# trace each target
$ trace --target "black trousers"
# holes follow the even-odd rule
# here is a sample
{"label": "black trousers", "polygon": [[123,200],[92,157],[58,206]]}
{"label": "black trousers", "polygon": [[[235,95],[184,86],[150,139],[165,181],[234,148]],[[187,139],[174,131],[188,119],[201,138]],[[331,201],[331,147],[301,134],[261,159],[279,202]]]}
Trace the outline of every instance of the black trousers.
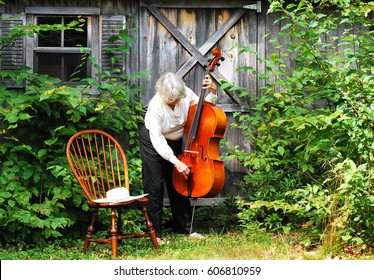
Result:
{"label": "black trousers", "polygon": [[[181,195],[177,192],[175,190],[172,183],[172,174],[174,167],[171,163],[160,156],[154,148],[151,142],[148,130],[143,126],[140,131],[140,142],[142,165],[143,184],[144,192],[149,194],[148,197],[150,200],[147,205],[149,216],[156,231],[157,238],[162,236],[162,218],[163,208],[164,188],[166,187],[170,203],[174,224],[174,230],[179,233],[188,233],[190,230],[192,215],[191,207],[189,198]],[[182,140],[174,141],[166,140],[176,156],[182,152]]]}

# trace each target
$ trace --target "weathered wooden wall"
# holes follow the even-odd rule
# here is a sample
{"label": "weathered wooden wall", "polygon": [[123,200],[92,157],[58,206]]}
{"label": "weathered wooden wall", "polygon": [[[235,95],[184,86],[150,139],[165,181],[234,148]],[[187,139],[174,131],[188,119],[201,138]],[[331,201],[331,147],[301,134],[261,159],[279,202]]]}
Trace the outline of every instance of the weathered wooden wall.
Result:
{"label": "weathered wooden wall", "polygon": [[[8,0],[6,5],[1,12],[5,14],[16,14],[23,13],[27,7],[39,6],[60,8],[69,7],[91,7],[100,8],[100,16],[105,17],[126,16],[127,21],[131,18],[136,20],[127,22],[137,27],[133,35],[134,45],[130,56],[126,58],[125,72],[145,71],[149,72],[149,78],[142,80],[141,85],[144,89],[142,93],[142,99],[146,102],[154,95],[154,83],[160,75],[169,71],[177,72],[183,77],[187,85],[199,94],[201,89],[201,82],[205,70],[203,66],[209,57],[213,47],[219,47],[222,51],[225,59],[212,75],[217,83],[222,79],[237,83],[251,92],[251,96],[241,97],[235,92],[226,92],[220,91],[218,105],[224,109],[228,117],[228,123],[225,139],[232,145],[237,145],[249,151],[251,146],[248,140],[242,138],[240,131],[232,129],[229,124],[233,122],[233,113],[240,111],[249,112],[253,102],[252,97],[260,95],[261,82],[257,76],[253,76],[243,71],[234,71],[240,66],[250,66],[260,72],[265,72],[264,66],[259,63],[255,56],[247,54],[239,55],[240,48],[235,46],[248,46],[257,51],[261,57],[266,58],[272,50],[263,35],[270,31],[275,35],[281,26],[272,24],[276,15],[267,15],[267,1],[187,1],[105,0]],[[226,197],[230,194],[236,194],[238,190],[235,183],[241,181],[242,175],[245,170],[235,160],[225,161],[226,175],[226,185],[219,197]],[[242,8],[246,5],[253,4],[261,3],[261,11],[255,7],[251,9]],[[103,32],[107,29],[102,24]]]}

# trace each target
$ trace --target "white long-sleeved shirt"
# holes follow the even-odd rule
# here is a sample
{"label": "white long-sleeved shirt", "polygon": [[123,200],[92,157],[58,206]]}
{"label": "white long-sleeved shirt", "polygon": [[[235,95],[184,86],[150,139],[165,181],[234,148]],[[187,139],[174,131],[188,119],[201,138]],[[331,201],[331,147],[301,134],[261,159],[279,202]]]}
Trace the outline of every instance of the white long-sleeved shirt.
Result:
{"label": "white long-sleeved shirt", "polygon": [[[190,89],[186,86],[186,97],[181,99],[175,106],[173,109],[164,101],[158,93],[151,99],[148,105],[148,109],[145,116],[145,127],[149,130],[151,142],[155,149],[160,155],[160,156],[174,164],[178,161],[178,158],[174,155],[172,150],[165,139],[172,140],[178,140],[182,138],[184,133],[184,127],[187,121],[189,108],[191,106],[198,103],[199,97]],[[217,98],[217,94],[209,93],[204,100],[214,103]]]}

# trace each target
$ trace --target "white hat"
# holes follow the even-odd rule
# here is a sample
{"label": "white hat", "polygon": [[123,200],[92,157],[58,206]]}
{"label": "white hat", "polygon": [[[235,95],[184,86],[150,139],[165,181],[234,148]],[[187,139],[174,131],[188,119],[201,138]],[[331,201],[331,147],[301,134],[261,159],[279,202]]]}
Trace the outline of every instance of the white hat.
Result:
{"label": "white hat", "polygon": [[95,203],[107,203],[114,204],[120,202],[124,202],[133,200],[147,196],[149,194],[144,194],[136,196],[130,196],[129,193],[128,189],[124,187],[118,187],[120,188],[115,188],[110,190],[106,192],[106,196],[107,197],[94,200]]}
{"label": "white hat", "polygon": [[120,188],[115,188],[108,191],[107,190],[106,197],[107,199],[115,201],[120,201],[125,200],[129,198],[129,192],[127,188],[123,187],[118,187]]}

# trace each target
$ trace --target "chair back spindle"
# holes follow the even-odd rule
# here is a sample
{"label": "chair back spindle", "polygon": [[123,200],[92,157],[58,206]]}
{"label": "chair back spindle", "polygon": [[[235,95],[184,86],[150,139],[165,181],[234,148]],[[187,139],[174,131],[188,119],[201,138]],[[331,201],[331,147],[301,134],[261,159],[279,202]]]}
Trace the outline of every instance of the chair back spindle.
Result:
{"label": "chair back spindle", "polygon": [[119,187],[126,187],[129,191],[129,181],[127,163],[126,157],[118,141],[108,134],[102,131],[92,130],[86,130],[72,138],[68,143],[67,157],[76,179],[82,187],[85,194],[90,201],[105,197],[108,190]]}

